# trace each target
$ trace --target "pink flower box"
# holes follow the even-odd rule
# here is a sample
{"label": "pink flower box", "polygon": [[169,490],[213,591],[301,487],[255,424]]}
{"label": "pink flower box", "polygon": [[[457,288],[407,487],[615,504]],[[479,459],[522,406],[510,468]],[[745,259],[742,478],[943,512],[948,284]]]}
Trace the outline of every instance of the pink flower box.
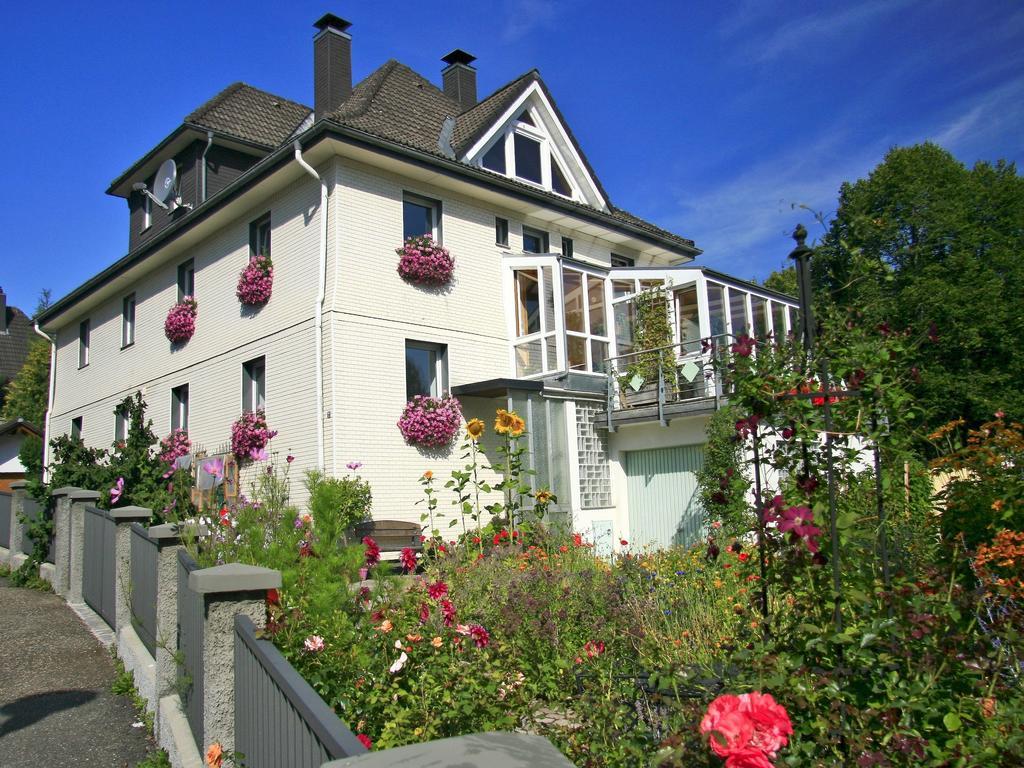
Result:
{"label": "pink flower box", "polygon": [[259,256],[251,260],[241,272],[236,290],[236,295],[242,304],[253,306],[265,304],[271,297],[273,285],[273,265],[271,259],[266,256]]}
{"label": "pink flower box", "polygon": [[441,447],[449,445],[458,433],[462,423],[462,415],[461,406],[458,400],[450,396],[439,398],[418,395],[408,402],[397,425],[406,441],[411,444],[429,447]]}
{"label": "pink flower box", "polygon": [[171,308],[165,321],[165,335],[170,342],[177,344],[183,344],[189,341],[195,332],[195,321],[197,314],[197,302],[192,296],[186,296],[177,304]]}
{"label": "pink flower box", "polygon": [[454,269],[454,259],[445,248],[434,242],[430,235],[408,238],[403,246],[395,251],[400,257],[397,271],[403,279],[413,283],[430,286],[441,286],[450,282]]}

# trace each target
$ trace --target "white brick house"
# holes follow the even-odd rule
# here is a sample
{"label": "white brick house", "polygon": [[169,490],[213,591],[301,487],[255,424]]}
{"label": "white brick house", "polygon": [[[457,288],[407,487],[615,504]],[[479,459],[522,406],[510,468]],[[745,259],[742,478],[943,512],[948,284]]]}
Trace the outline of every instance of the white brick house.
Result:
{"label": "white brick house", "polygon": [[[47,434],[79,433],[88,445],[110,445],[118,432],[115,403],[142,388],[159,435],[186,423],[192,440],[212,450],[225,443],[241,410],[263,400],[271,428],[280,431],[271,448],[296,456],[291,475],[318,466],[337,476],[355,459],[373,488],[375,517],[419,521],[420,475],[429,468],[442,477],[459,465],[458,452],[423,451],[405,443],[396,425],[411,390],[408,365],[436,358],[425,389],[452,392],[462,400],[467,417],[481,415],[490,426],[495,408],[511,403],[528,417],[539,482],[552,485],[576,527],[617,539],[645,529],[629,511],[651,501],[631,478],[627,452],[700,445],[715,400],[710,390],[691,391],[668,406],[627,411],[604,370],[630,347],[629,297],[653,280],[669,287],[675,340],[692,345],[694,335],[788,328],[791,300],[729,278],[683,265],[700,253],[693,243],[617,209],[610,201],[535,69],[478,102],[473,58],[458,50],[446,56],[441,88],[392,60],[352,88],[350,24],[329,14],[317,23],[313,110],[242,84],[233,84],[187,117],[180,127],[112,183],[109,192],[128,200],[131,230],[128,254],[52,306],[39,320],[56,347]],[[454,281],[444,290],[426,290],[399,277],[395,250],[406,236],[431,231],[456,258]],[[275,268],[273,296],[258,312],[245,309],[234,295],[239,272],[255,252],[270,248]],[[186,292],[199,301],[195,335],[185,345],[171,345],[162,333],[167,310]],[[165,212],[150,198],[158,168],[170,158],[176,165],[178,208]],[[690,348],[679,348],[680,361],[694,357]],[[693,474],[689,464],[670,471]]]}

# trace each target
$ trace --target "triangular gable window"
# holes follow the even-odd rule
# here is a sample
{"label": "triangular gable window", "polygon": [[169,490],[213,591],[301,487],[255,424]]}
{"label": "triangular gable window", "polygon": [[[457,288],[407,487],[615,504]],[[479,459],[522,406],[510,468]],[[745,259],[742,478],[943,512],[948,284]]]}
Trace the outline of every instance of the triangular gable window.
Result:
{"label": "triangular gable window", "polygon": [[552,190],[561,195],[568,197],[572,197],[572,189],[558,161],[552,158],[551,165]]}
{"label": "triangular gable window", "polygon": [[483,167],[501,174],[506,174],[506,168],[505,145],[503,141],[497,141],[485,154],[482,160]]}
{"label": "triangular gable window", "polygon": [[546,127],[534,111],[535,107],[526,106],[509,122],[478,161],[482,167],[507,176],[536,185],[565,197],[579,199],[580,195],[566,171]]}

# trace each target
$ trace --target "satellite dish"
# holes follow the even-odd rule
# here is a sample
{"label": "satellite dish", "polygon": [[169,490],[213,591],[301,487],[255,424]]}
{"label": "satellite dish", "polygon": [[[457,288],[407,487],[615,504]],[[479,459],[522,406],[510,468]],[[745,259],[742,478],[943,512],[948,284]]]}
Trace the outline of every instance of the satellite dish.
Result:
{"label": "satellite dish", "polygon": [[173,159],[167,159],[160,167],[155,176],[153,194],[159,202],[166,205],[170,199],[171,201],[175,196],[176,190],[177,172],[176,165]]}

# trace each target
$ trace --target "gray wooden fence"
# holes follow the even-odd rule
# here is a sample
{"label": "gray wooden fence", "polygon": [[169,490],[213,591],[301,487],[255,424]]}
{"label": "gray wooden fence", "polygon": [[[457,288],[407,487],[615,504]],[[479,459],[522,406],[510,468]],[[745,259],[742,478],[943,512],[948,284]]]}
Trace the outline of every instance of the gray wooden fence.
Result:
{"label": "gray wooden fence", "polygon": [[0,492],[0,547],[9,548],[10,542],[10,525],[11,519],[12,497],[11,493]]}
{"label": "gray wooden fence", "polygon": [[203,648],[204,596],[188,589],[188,575],[198,567],[195,560],[182,548],[178,551],[177,630],[177,641],[181,660],[178,671],[179,690],[184,711],[200,754],[205,753],[203,719]]}
{"label": "gray wooden fence", "polygon": [[138,523],[133,523],[131,527],[131,549],[130,568],[131,590],[131,609],[133,625],[140,639],[154,658],[156,653],[156,618],[158,542],[149,539],[147,528]]}
{"label": "gray wooden fence", "polygon": [[270,768],[287,765],[291,768],[319,768],[325,761],[366,753],[366,749],[312,688],[296,671],[270,641],[257,639],[254,624],[245,615],[236,615],[234,650],[235,678],[235,750],[244,754],[246,768]]}
{"label": "gray wooden fence", "polygon": [[86,506],[84,517],[84,544],[83,555],[82,592],[85,602],[112,627],[116,627],[115,582],[116,551],[115,547],[116,533],[116,525],[112,517],[105,511],[93,506]]}

